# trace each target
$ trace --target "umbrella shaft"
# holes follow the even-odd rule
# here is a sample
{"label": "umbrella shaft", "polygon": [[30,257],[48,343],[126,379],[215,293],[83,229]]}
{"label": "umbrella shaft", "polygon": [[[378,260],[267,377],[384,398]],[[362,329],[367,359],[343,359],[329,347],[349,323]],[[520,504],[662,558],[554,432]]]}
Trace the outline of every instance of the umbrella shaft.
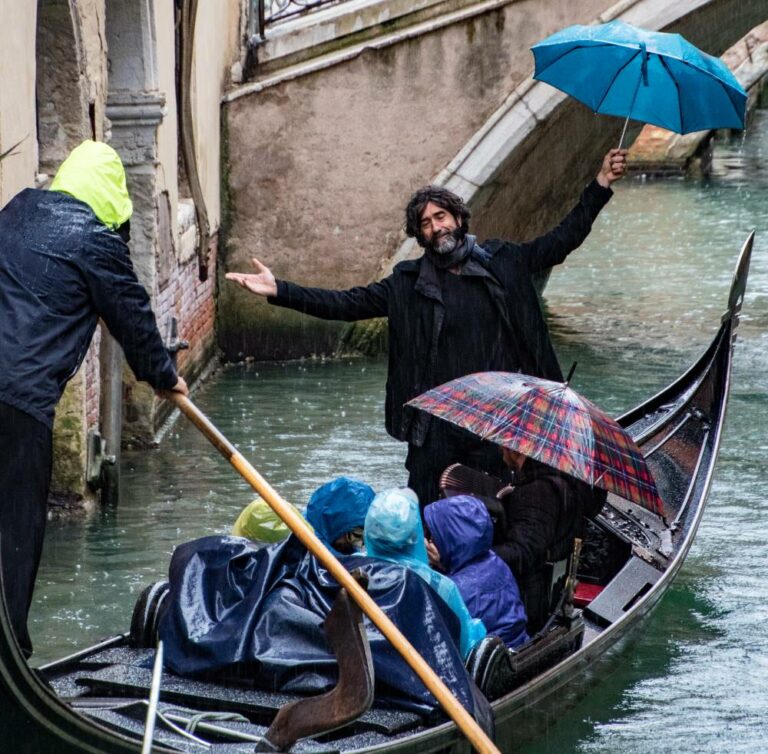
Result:
{"label": "umbrella shaft", "polygon": [[624,126],[622,131],[619,144],[618,149],[622,149],[624,139],[628,125],[635,103],[639,89],[640,84],[642,79],[642,72],[641,72],[636,85],[635,88],[630,106],[628,114],[625,120]]}

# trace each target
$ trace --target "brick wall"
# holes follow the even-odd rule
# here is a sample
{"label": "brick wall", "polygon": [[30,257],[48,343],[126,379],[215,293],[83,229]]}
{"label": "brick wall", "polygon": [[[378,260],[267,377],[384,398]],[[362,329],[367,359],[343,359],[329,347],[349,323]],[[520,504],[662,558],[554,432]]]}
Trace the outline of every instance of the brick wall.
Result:
{"label": "brick wall", "polygon": [[[214,241],[209,255],[208,278],[204,283],[199,280],[197,257],[193,257],[182,263],[175,261],[169,280],[157,296],[154,310],[161,335],[167,339],[170,318],[175,316],[178,322],[178,337],[189,342],[189,349],[179,352],[177,362],[180,371],[188,382],[193,381],[206,366],[214,352],[214,339],[215,290],[217,249]],[[96,331],[84,363],[86,386],[86,430],[97,428],[99,424],[100,374],[99,354],[100,350],[101,333],[100,326]]]}
{"label": "brick wall", "polygon": [[170,317],[175,316],[178,322],[178,337],[189,342],[189,349],[178,352],[177,366],[188,382],[194,379],[205,367],[212,355],[214,342],[215,287],[217,252],[215,241],[211,246],[208,268],[208,278],[204,283],[199,280],[197,257],[191,259],[173,275],[167,285],[158,297],[158,320],[161,328],[161,332],[165,333]]}

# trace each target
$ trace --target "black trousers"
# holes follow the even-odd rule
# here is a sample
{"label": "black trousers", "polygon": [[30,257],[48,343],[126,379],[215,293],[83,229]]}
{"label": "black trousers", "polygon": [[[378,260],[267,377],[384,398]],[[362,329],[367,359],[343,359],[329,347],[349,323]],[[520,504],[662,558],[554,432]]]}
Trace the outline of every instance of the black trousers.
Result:
{"label": "black trousers", "polygon": [[52,469],[52,434],[49,428],[29,415],[7,404],[0,402],[0,561],[6,606],[11,623],[19,643],[26,657],[32,654],[32,644],[27,628],[27,620],[42,550],[47,514],[47,501]]}
{"label": "black trousers", "polygon": [[439,478],[446,467],[454,463],[461,463],[481,471],[500,477],[504,475],[506,468],[503,463],[500,447],[446,422],[432,418],[424,443],[420,448],[410,444],[405,464],[409,474],[408,486],[417,493],[422,508],[440,497]]}

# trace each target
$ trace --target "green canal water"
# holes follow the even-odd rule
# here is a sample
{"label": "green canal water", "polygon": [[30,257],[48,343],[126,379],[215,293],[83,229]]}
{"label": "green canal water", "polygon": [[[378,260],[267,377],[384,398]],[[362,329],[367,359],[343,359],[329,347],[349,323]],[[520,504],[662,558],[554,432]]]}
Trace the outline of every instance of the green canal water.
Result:
{"label": "green canal water", "polygon": [[[719,143],[712,178],[704,183],[680,179],[623,181],[585,245],[552,275],[546,294],[552,330],[562,364],[579,361],[574,386],[616,415],[638,403],[679,375],[703,350],[717,329],[739,248],[751,229],[758,232],[737,347],[729,417],[714,483],[700,531],[680,576],[635,642],[581,700],[562,709],[526,749],[525,753],[765,752],[768,735],[768,567],[766,490],[768,471],[768,112],[759,112],[746,138]],[[31,617],[37,664],[128,629],[132,606],[143,586],[164,576],[174,546],[191,538],[228,531],[239,510],[253,497],[249,489],[191,426],[179,419],[156,451],[124,453],[120,505],[83,521],[50,524]],[[303,506],[313,488],[341,472],[359,477],[378,487],[404,483],[404,447],[388,438],[383,429],[385,363],[371,360],[245,365],[223,368],[195,393],[194,399],[241,451],[286,498]]]}

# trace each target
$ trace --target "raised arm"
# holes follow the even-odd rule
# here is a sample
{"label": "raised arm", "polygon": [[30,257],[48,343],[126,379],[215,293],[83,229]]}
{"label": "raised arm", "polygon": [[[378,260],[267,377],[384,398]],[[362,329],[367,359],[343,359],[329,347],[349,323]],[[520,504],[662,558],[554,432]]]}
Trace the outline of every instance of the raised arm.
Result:
{"label": "raised arm", "polygon": [[563,262],[570,252],[578,248],[588,235],[598,214],[613,194],[610,186],[626,174],[626,150],[611,149],[604,157],[599,171],[595,179],[583,191],[579,201],[558,226],[544,235],[524,244],[520,248],[529,268],[533,271],[543,270]]}
{"label": "raised arm", "polygon": [[346,290],[334,290],[306,287],[287,281],[277,280],[269,269],[257,259],[252,259],[256,273],[227,273],[226,278],[257,295],[267,297],[270,303],[324,319],[332,320],[355,321],[388,315],[389,288],[388,279],[365,286],[354,287]]}
{"label": "raised arm", "polygon": [[562,503],[553,492],[551,484],[544,480],[538,480],[513,491],[509,498],[504,500],[507,517],[507,530],[504,534],[504,541],[494,546],[494,550],[510,568],[517,579],[523,579],[543,565],[548,557],[548,550],[555,540],[557,532],[557,523],[561,514]]}

